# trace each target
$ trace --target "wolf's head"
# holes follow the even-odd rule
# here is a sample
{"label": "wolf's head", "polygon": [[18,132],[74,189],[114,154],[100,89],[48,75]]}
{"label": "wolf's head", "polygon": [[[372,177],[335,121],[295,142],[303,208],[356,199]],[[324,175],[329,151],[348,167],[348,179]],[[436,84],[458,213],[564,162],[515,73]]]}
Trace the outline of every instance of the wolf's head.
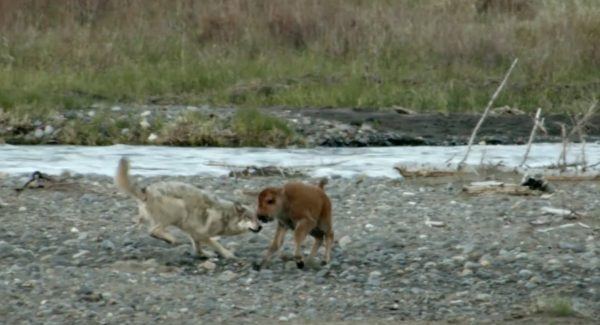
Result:
{"label": "wolf's head", "polygon": [[238,202],[234,202],[234,207],[235,213],[237,217],[237,226],[241,229],[247,229],[253,232],[257,233],[261,231],[262,227],[259,222],[256,213],[249,207],[242,204]]}

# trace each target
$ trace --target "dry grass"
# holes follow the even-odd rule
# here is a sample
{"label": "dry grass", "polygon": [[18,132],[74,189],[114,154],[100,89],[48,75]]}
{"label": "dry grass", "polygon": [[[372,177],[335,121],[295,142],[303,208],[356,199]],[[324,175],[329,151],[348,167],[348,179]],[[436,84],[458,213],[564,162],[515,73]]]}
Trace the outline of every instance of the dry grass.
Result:
{"label": "dry grass", "polygon": [[280,147],[284,147],[290,144],[294,138],[294,134],[285,121],[273,116],[265,114],[256,109],[249,108],[238,109],[233,120],[233,129],[238,136],[238,145],[243,146],[262,146],[266,145]]}
{"label": "dry grass", "polygon": [[[240,105],[349,106],[385,107],[393,105],[443,111],[480,109],[488,99],[504,69],[515,56],[520,58],[521,64],[497,105],[506,104],[532,110],[537,107],[558,111],[587,100],[600,92],[600,2],[593,0],[398,0],[296,0],[207,0],[201,1],[185,0],[63,0],[0,0],[0,106],[9,109],[17,106],[63,108],[84,107],[95,102],[176,102],[226,104],[233,102]],[[238,89],[257,89],[236,97]]]}
{"label": "dry grass", "polygon": [[[141,119],[138,113],[122,114],[114,114],[107,108],[94,110],[91,116],[88,111],[68,111],[65,118],[53,121],[54,132],[43,137],[34,137],[36,129],[43,130],[38,119],[28,114],[26,109],[20,109],[11,114],[0,110],[0,143],[25,144],[56,143],[78,145],[107,145],[123,143],[187,146],[205,146],[228,147],[250,146],[265,147],[283,147],[291,144],[302,145],[304,140],[295,134],[283,120],[252,108],[239,108],[235,114],[220,116],[193,111],[182,112],[174,121],[168,121],[166,116],[158,114]],[[48,116],[56,116],[55,112],[48,112]]]}
{"label": "dry grass", "polygon": [[538,299],[536,309],[540,313],[546,313],[552,316],[557,317],[569,317],[576,316],[577,314],[574,309],[572,304],[571,299],[563,297],[557,296],[547,297],[542,299]]}

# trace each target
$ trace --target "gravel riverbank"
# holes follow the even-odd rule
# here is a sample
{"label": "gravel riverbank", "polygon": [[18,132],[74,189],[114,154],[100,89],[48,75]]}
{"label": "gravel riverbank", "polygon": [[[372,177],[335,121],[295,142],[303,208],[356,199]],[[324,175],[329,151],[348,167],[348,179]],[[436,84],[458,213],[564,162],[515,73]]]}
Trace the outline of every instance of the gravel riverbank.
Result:
{"label": "gravel riverbank", "polygon": [[[336,239],[331,265],[298,270],[295,265],[276,258],[270,267],[259,272],[253,270],[252,263],[260,259],[274,232],[274,224],[267,224],[262,233],[219,239],[223,244],[235,251],[238,260],[198,259],[190,254],[191,247],[179,232],[181,244],[172,246],[150,237],[132,221],[138,210],[133,200],[117,192],[110,178],[86,175],[70,177],[45,189],[26,189],[17,196],[13,188],[23,185],[26,178],[4,176],[0,182],[0,317],[5,324],[28,323],[186,323],[290,321],[294,322],[351,321],[381,323],[440,321],[451,322],[593,323],[600,319],[600,200],[597,182],[556,183],[557,193],[549,197],[520,197],[497,195],[473,198],[460,192],[464,179],[409,180],[403,181],[371,178],[331,179],[326,189],[333,202]],[[231,178],[179,177],[183,180],[231,199],[243,189],[255,190],[267,185],[278,185],[286,180],[279,177],[240,179]],[[577,210],[577,219],[571,220],[544,214],[540,209],[547,206]],[[291,238],[288,234],[284,252],[291,254]],[[159,178],[140,180],[146,184]],[[239,196],[251,203],[252,198]]]}

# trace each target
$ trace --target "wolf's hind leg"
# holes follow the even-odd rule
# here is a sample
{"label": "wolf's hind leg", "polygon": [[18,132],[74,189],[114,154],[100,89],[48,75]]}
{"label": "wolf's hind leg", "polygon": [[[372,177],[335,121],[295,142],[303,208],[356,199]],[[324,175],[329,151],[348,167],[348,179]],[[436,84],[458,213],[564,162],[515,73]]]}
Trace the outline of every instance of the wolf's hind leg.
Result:
{"label": "wolf's hind leg", "polygon": [[175,244],[176,240],[174,236],[166,230],[163,226],[159,225],[153,227],[150,231],[150,236],[164,241],[170,244]]}

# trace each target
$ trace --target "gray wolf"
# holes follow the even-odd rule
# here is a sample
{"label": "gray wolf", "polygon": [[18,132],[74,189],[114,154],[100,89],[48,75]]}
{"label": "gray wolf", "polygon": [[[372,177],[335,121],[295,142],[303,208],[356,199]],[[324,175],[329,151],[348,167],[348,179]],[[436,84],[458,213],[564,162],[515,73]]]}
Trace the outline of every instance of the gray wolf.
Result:
{"label": "gray wolf", "polygon": [[205,191],[187,183],[172,181],[155,183],[143,188],[136,186],[129,177],[129,162],[123,158],[119,162],[115,178],[115,182],[117,187],[137,200],[141,219],[150,222],[149,232],[151,236],[171,244],[175,243],[176,239],[166,228],[170,226],[177,227],[187,234],[196,253],[200,256],[204,255],[200,246],[205,245],[211,246],[223,258],[234,258],[234,254],[225,248],[212,238],[216,236],[230,236],[242,234],[248,231],[259,232],[262,228],[253,210],[247,206],[215,197]]}

